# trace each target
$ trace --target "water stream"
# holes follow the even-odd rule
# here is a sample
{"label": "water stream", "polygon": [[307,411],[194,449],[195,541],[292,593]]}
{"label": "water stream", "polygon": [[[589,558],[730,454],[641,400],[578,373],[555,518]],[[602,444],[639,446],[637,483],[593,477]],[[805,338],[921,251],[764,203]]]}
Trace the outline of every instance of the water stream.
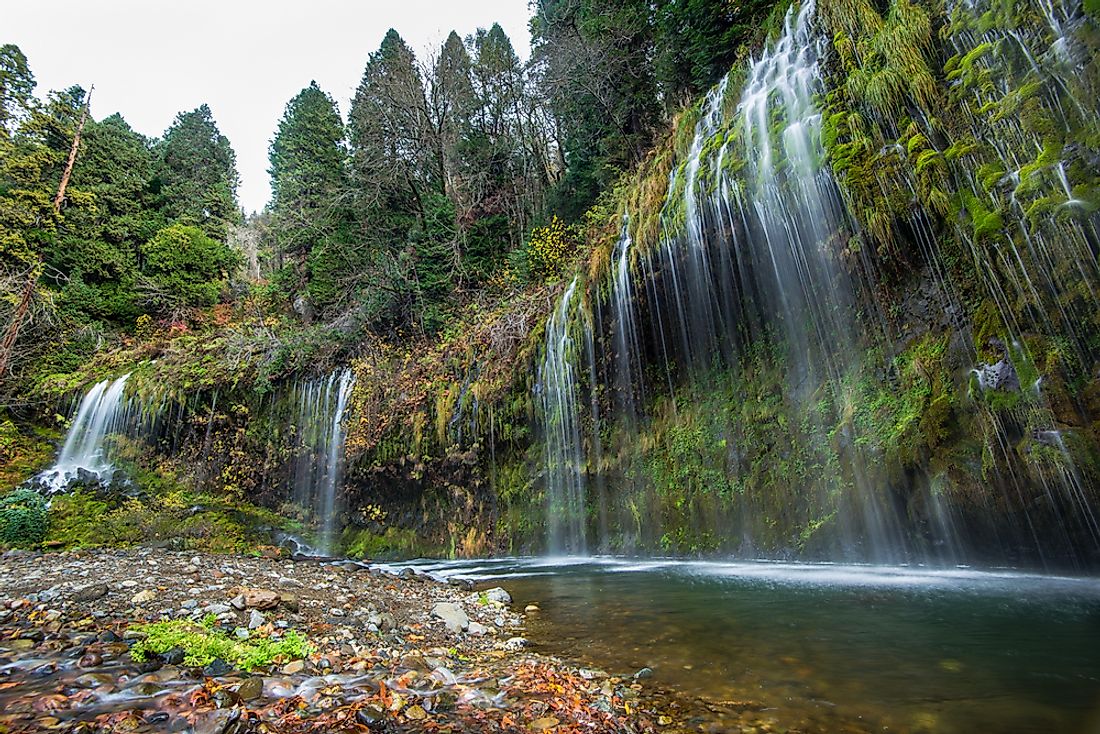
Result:
{"label": "water stream", "polygon": [[[501,585],[510,591],[518,608],[536,602],[542,611],[529,616],[529,634],[544,648],[620,675],[651,667],[654,682],[713,703],[735,701],[782,726],[832,731],[1081,733],[1095,731],[1100,721],[1100,585],[1095,579],[1033,575],[1004,570],[752,562],[643,561],[600,557],[565,559],[508,559],[414,562],[422,572],[475,579],[483,587]],[[738,730],[719,705],[710,718]]]}

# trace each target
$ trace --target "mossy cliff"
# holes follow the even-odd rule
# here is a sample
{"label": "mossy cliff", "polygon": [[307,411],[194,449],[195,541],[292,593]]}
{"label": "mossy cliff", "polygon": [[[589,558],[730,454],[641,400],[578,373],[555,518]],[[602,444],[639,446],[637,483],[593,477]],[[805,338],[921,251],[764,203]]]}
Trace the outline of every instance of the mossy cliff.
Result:
{"label": "mossy cliff", "polygon": [[[523,284],[504,274],[483,298],[468,301],[435,336],[363,336],[345,323],[311,327],[249,301],[212,309],[188,326],[147,324],[132,340],[79,365],[70,360],[42,366],[29,393],[39,403],[1,426],[8,485],[44,462],[49,438],[67,399],[97,379],[133,372],[128,390],[157,417],[130,454],[141,484],[168,476],[187,492],[277,510],[267,526],[306,532],[314,518],[291,502],[301,426],[293,385],[349,364],[356,375],[346,418],[342,548],[357,555],[480,554],[542,550],[553,469],[548,463],[538,375],[547,318],[574,275],[580,286],[567,329],[572,349],[589,548],[613,552],[692,553],[725,552],[782,557],[995,562],[1081,566],[1100,564],[1100,145],[1100,20],[1091,4],[818,0],[806,30],[814,59],[813,115],[795,120],[773,90],[754,119],[742,95],[763,52],[795,24],[783,2],[722,86],[681,114],[647,159],[604,194],[576,228],[554,223],[531,250],[554,260]],[[806,201],[809,181],[828,221],[795,212],[804,270],[774,286],[756,247],[777,233],[758,212],[776,202]],[[815,126],[810,150],[789,148],[784,137],[799,124]],[[778,151],[763,171],[760,146]]]}

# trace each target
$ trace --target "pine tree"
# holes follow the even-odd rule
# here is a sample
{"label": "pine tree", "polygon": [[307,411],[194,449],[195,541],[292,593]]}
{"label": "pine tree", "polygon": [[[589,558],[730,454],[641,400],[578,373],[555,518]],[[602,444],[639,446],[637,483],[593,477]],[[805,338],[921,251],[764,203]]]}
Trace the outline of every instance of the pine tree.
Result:
{"label": "pine tree", "polygon": [[271,206],[274,226],[282,234],[280,248],[284,254],[305,255],[317,240],[331,237],[343,221],[342,213],[347,207],[348,185],[345,164],[347,156],[343,124],[335,102],[313,82],[288,103],[269,151],[273,196]]}
{"label": "pine tree", "polygon": [[209,107],[205,104],[193,111],[179,114],[165,134],[160,146],[159,184],[165,215],[179,223],[198,226],[209,236],[223,242],[227,241],[229,228],[241,220],[236,200],[238,177],[235,154],[228,140],[218,129]]}

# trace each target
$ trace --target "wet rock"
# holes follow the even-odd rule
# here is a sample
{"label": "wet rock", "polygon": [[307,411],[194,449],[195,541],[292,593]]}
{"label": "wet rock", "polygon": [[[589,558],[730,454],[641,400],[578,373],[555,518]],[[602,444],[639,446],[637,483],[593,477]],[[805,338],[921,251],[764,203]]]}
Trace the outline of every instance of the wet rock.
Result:
{"label": "wet rock", "polygon": [[108,643],[119,642],[121,638],[117,634],[110,630],[104,630],[97,635],[97,639],[101,642]]}
{"label": "wet rock", "polygon": [[356,722],[374,730],[377,726],[385,721],[386,715],[385,711],[379,707],[374,705],[369,705],[356,712]]}
{"label": "wet rock", "polygon": [[529,641],[525,638],[517,636],[508,639],[502,644],[503,649],[510,651],[517,651],[527,647],[530,645]]}
{"label": "wet rock", "polygon": [[635,680],[640,680],[650,678],[653,676],[654,672],[650,667],[644,667],[639,670],[632,675]]}
{"label": "wet rock", "polygon": [[210,677],[215,677],[224,676],[232,672],[233,667],[219,658],[214,660],[202,669],[203,675]]}
{"label": "wet rock", "polygon": [[290,662],[283,666],[282,672],[287,675],[294,675],[302,672],[305,668],[305,662],[301,660],[296,660]]}
{"label": "wet rock", "polygon": [[162,660],[167,664],[172,665],[179,665],[183,663],[185,656],[185,651],[179,647],[174,647],[161,655]]}
{"label": "wet rock", "polygon": [[247,701],[255,699],[262,695],[264,681],[262,677],[253,676],[241,683],[236,692],[241,699]]}
{"label": "wet rock", "polygon": [[524,609],[525,613],[536,613],[540,611],[540,608],[535,604],[527,604]]}
{"label": "wet rock", "polygon": [[102,664],[103,660],[102,656],[94,652],[88,652],[82,655],[77,664],[81,668],[93,668]]}
{"label": "wet rock", "polygon": [[500,587],[495,587],[482,593],[488,601],[504,604],[510,604],[512,601],[510,594],[504,589]]}
{"label": "wet rock", "polygon": [[441,602],[434,605],[431,611],[431,615],[443,620],[448,630],[455,632],[460,632],[466,630],[469,625],[469,619],[466,613],[459,605],[449,602]]}

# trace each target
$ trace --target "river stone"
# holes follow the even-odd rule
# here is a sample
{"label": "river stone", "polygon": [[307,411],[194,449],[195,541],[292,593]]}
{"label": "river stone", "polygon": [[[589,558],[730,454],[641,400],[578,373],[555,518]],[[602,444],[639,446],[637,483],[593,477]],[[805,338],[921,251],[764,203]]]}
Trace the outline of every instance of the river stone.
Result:
{"label": "river stone", "polygon": [[131,603],[138,605],[143,605],[153,601],[156,599],[156,593],[151,590],[147,589],[139,592],[131,598]]}
{"label": "river stone", "polygon": [[283,666],[282,672],[287,675],[293,675],[303,671],[305,667],[305,662],[301,660],[296,660],[290,662]]}
{"label": "river stone", "polygon": [[485,626],[475,621],[468,624],[468,633],[472,635],[482,636],[488,633],[489,629]]}
{"label": "river stone", "polygon": [[248,627],[251,630],[257,629],[265,623],[265,619],[263,614],[257,610],[253,609],[250,613]]}
{"label": "river stone", "polygon": [[251,700],[259,697],[263,691],[263,677],[251,677],[240,684],[237,690],[237,694],[244,700]]}
{"label": "river stone", "polygon": [[467,629],[470,622],[468,617],[464,610],[456,604],[448,602],[441,602],[434,605],[431,611],[432,616],[442,619],[445,623],[447,629],[453,632],[459,632]]}
{"label": "river stone", "polygon": [[526,638],[520,637],[512,637],[503,643],[503,648],[510,651],[517,651],[527,647],[530,643]]}
{"label": "river stone", "polygon": [[276,608],[280,601],[280,597],[276,592],[264,589],[244,589],[243,594],[245,605],[249,608],[264,610]]}
{"label": "river stone", "polygon": [[94,601],[106,596],[109,591],[107,583],[97,583],[82,588],[76,591],[73,595],[73,601],[82,602]]}
{"label": "river stone", "polygon": [[509,593],[504,589],[500,587],[496,587],[483,592],[484,596],[490,601],[502,604],[511,604],[512,599]]}
{"label": "river stone", "polygon": [[214,660],[203,668],[203,674],[208,677],[215,677],[227,675],[229,673],[233,670],[232,666],[219,658]]}

